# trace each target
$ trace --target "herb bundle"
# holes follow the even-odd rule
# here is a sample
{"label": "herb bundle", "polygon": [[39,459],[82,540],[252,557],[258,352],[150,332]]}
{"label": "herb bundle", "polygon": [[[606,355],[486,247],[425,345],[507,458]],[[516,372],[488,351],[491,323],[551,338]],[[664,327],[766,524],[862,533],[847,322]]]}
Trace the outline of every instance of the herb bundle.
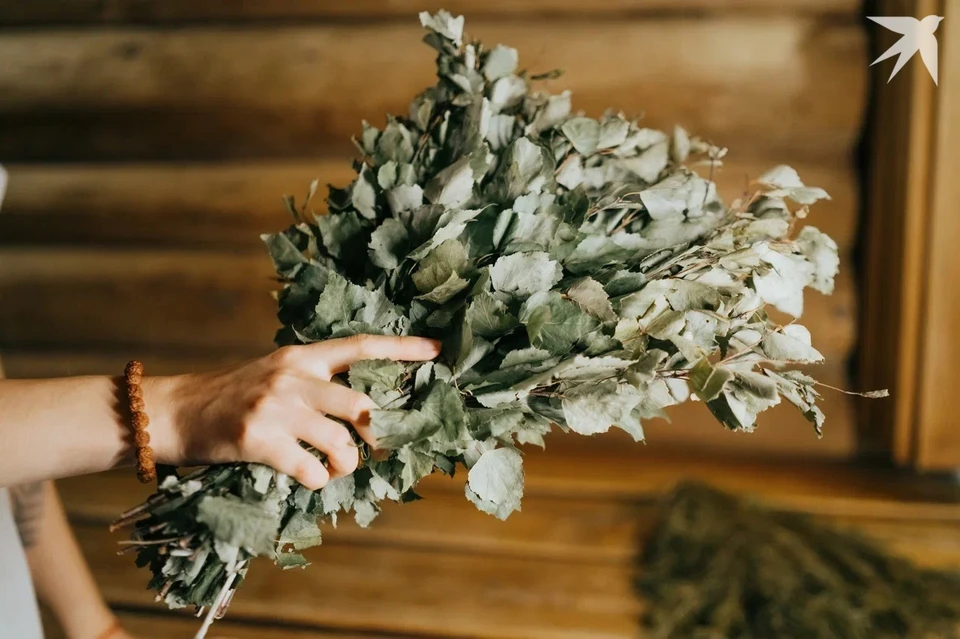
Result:
{"label": "herb bundle", "polygon": [[904,558],[889,555],[863,536],[834,528],[797,513],[776,511],[694,483],[679,486],[665,498],[655,527],[646,542],[635,586],[647,603],[644,624],[651,639],[674,637],[744,639],[776,637],[866,639],[960,639],[960,573],[920,568]]}
{"label": "herb bundle", "polygon": [[295,223],[284,232],[263,237],[285,287],[279,295],[279,345],[299,344],[359,333],[412,334],[442,339],[441,358],[423,365],[370,360],[354,366],[344,380],[382,407],[371,414],[371,427],[391,455],[383,462],[367,458],[360,469],[314,493],[260,464],[215,465],[182,478],[169,476],[150,500],[122,516],[115,526],[133,523],[137,563],[153,570],[151,586],[168,605],[210,607],[207,622],[223,613],[251,558],[266,555],[285,568],[307,565],[300,551],[321,542],[318,522],[351,512],[362,527],[376,518],[383,500],[413,501],[418,480],[434,472],[453,475],[459,465],[467,468],[466,497],[480,509],[502,519],[520,508],[523,485],[521,444],[541,444],[552,427],[589,436],[620,427],[640,442],[644,420],[662,416],[668,406],[696,398],[730,430],[750,431],[759,413],[785,400],[800,409],[819,435],[823,420],[815,380],[791,367],[823,360],[803,325],[778,323],[767,314],[769,306],[799,317],[806,287],[830,294],[838,266],[837,245],[811,225],[795,233],[797,220],[826,192],[803,184],[794,170],[780,165],[759,178],[756,192],[729,206],[722,203],[710,178],[727,152],[677,129],[670,134],[647,128],[612,111],[597,120],[572,112],[569,91],[555,96],[530,90],[542,77],[519,72],[516,49],[464,42],[462,18],[443,12],[420,15],[427,44],[437,50],[438,83],[415,98],[406,117],[389,118],[382,131],[364,123],[353,185],[329,191],[327,216],[308,213],[316,182],[300,208],[287,198]]}

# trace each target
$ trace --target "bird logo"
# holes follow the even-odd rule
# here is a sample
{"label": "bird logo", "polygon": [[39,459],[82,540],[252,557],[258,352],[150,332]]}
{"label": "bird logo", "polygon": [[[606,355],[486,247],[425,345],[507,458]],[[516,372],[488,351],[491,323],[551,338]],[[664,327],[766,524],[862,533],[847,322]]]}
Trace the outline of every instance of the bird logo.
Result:
{"label": "bird logo", "polygon": [[889,78],[888,83],[914,55],[919,50],[922,60],[934,82],[938,85],[938,44],[934,34],[943,18],[942,16],[931,15],[919,20],[913,17],[867,17],[871,20],[891,31],[903,35],[899,40],[873,62],[872,66],[895,55],[900,55]]}

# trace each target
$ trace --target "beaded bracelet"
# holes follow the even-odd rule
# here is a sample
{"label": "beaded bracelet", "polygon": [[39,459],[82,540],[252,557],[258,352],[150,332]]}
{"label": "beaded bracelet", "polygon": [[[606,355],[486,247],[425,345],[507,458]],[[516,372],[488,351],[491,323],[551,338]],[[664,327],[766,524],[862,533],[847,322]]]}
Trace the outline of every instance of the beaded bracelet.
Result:
{"label": "beaded bracelet", "polygon": [[148,483],[156,479],[156,468],[152,449],[149,445],[150,437],[147,428],[149,424],[149,419],[146,413],[141,384],[144,370],[143,364],[139,361],[133,360],[128,363],[125,369],[125,380],[131,420],[136,448],[137,476],[142,483]]}
{"label": "beaded bracelet", "polygon": [[98,635],[97,639],[109,639],[115,636],[123,630],[119,620],[114,620],[112,624],[99,635]]}

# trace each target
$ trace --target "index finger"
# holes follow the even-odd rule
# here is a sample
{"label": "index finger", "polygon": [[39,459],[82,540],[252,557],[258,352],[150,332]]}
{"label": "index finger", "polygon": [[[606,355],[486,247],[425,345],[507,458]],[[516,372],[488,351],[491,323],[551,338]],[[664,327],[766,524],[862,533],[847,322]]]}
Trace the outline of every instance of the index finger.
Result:
{"label": "index finger", "polygon": [[361,334],[326,341],[301,347],[304,354],[305,367],[316,375],[322,377],[347,371],[352,364],[362,360],[379,359],[387,359],[399,361],[424,361],[433,359],[440,353],[441,345],[435,340],[420,337],[367,335]]}

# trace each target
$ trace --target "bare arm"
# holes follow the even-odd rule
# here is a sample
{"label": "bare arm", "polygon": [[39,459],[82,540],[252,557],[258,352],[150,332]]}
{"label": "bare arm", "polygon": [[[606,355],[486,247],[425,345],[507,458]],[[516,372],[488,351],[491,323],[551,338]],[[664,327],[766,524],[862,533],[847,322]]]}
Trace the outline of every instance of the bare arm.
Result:
{"label": "bare arm", "polygon": [[[331,381],[334,375],[348,370],[351,364],[364,359],[427,360],[438,356],[440,346],[433,340],[409,337],[358,336],[308,345],[284,348],[258,360],[226,370],[189,376],[144,378],[143,387],[152,448],[158,463],[177,465],[239,461],[261,462],[289,475],[313,490],[325,485],[330,478],[351,473],[358,466],[358,453],[350,432],[331,417],[347,422],[367,443],[377,446],[369,427],[369,411],[377,406],[366,396]],[[101,471],[133,462],[130,426],[125,419],[118,380],[107,377],[81,377],[53,380],[0,380],[0,487]],[[326,466],[299,445],[302,440],[326,454]]]}
{"label": "bare arm", "polygon": [[[116,624],[116,620],[97,588],[67,521],[62,505],[52,481],[19,486],[11,490],[16,521],[27,556],[38,598],[49,607],[70,639],[94,639],[101,636]],[[129,636],[119,630],[111,634],[111,639],[123,639]]]}
{"label": "bare arm", "polygon": [[[107,377],[76,377],[50,380],[0,380],[0,450],[5,451],[0,466],[0,485],[28,484],[44,480],[90,473],[133,463],[133,450],[130,429],[125,419],[119,394],[119,380]],[[152,445],[163,450],[170,448],[171,429],[170,418],[170,401],[166,394],[173,378],[152,378],[144,384],[144,394],[152,422],[150,430]]]}

